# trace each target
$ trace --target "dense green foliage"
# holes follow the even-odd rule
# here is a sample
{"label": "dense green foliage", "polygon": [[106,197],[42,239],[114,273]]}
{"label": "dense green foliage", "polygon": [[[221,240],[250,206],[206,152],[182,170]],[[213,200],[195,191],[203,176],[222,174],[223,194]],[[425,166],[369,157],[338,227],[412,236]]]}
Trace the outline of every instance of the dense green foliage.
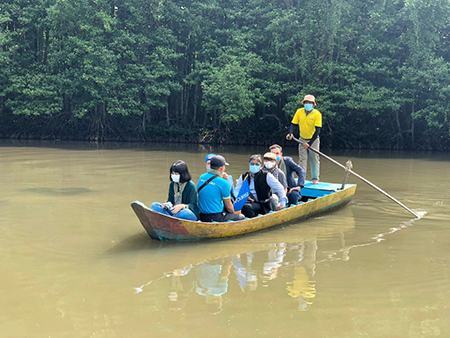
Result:
{"label": "dense green foliage", "polygon": [[322,144],[335,148],[354,147],[407,149],[450,149],[450,0],[442,0],[119,0],[0,0],[0,135],[11,137],[184,141],[250,143],[269,142],[281,138],[302,96],[310,92],[316,96],[324,118]]}

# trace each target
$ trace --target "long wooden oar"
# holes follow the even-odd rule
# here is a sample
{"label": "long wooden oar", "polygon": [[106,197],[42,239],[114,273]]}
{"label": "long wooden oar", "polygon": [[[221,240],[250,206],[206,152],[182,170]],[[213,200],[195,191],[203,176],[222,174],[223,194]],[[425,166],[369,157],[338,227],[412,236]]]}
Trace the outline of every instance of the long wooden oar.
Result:
{"label": "long wooden oar", "polygon": [[[313,149],[312,147],[308,147],[308,150],[312,151],[317,154],[325,158],[335,164],[344,169],[369,185],[387,197],[401,206],[416,217],[416,218],[420,218],[420,216],[401,202],[394,197],[389,194],[382,189],[363,177],[337,161],[330,157],[317,150]],[[294,137],[291,139],[301,144],[307,143],[303,141]]]}

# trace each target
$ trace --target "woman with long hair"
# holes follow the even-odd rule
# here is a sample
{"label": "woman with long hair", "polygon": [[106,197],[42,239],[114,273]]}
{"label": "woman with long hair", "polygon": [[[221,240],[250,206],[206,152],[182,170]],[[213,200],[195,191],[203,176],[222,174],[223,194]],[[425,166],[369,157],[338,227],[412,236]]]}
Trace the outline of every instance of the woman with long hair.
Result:
{"label": "woman with long hair", "polygon": [[166,203],[154,202],[151,207],[152,210],[161,213],[180,218],[194,221],[198,219],[198,197],[195,185],[192,181],[187,165],[183,160],[176,160],[171,166],[169,172],[169,177],[170,181],[168,195],[168,199]]}

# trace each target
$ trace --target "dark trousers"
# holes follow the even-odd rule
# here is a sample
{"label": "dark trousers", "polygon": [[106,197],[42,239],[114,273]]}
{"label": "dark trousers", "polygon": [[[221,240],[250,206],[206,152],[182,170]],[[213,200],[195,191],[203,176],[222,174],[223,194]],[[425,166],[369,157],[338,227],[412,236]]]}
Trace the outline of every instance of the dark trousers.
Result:
{"label": "dark trousers", "polygon": [[292,191],[287,194],[287,196],[289,205],[297,204],[301,198],[301,196],[299,192],[297,191]]}
{"label": "dark trousers", "polygon": [[251,218],[255,217],[260,214],[264,215],[265,214],[270,211],[270,203],[269,203],[248,202],[242,207],[241,213],[246,217]]}
{"label": "dark trousers", "polygon": [[244,219],[242,215],[234,214],[224,212],[222,213],[202,214],[201,212],[200,216],[200,220],[203,222],[217,222],[236,221]]}

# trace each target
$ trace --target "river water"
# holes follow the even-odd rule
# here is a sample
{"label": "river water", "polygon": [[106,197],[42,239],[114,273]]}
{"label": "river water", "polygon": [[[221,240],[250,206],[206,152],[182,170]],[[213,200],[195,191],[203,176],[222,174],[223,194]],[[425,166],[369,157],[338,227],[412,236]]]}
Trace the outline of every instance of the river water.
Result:
{"label": "river water", "polygon": [[[228,171],[236,178],[246,166],[247,154],[265,151],[260,148],[207,148],[196,146],[138,145],[112,145],[3,143],[0,147],[0,337],[216,337],[423,337],[450,336],[450,154],[358,152],[329,154],[342,163],[352,158],[355,171],[376,183],[415,210],[428,212],[423,219],[414,221],[407,212],[360,181],[356,195],[350,204],[338,210],[303,222],[229,240],[189,243],[162,243],[150,240],[129,206],[132,200],[147,202],[166,199],[169,166],[176,159],[188,161],[192,176],[196,179],[203,171],[202,157],[211,150],[224,154],[231,165]],[[341,182],[343,171],[330,163],[322,162],[322,181]],[[285,153],[295,155],[295,148],[290,148]]]}

